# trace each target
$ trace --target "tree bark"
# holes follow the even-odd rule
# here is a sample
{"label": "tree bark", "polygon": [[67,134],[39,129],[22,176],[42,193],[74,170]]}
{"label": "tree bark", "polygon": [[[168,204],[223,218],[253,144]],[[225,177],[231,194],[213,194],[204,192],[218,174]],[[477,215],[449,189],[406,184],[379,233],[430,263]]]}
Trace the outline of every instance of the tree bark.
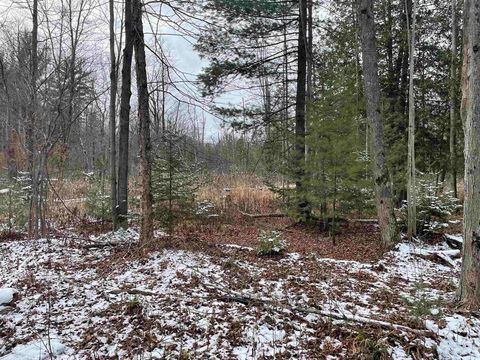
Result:
{"label": "tree bark", "polygon": [[314,72],[313,63],[313,0],[305,0],[308,1],[307,31],[308,33],[307,40],[307,46],[308,44],[307,53],[307,82],[306,84],[307,93],[306,97],[310,103],[313,99],[313,70]]}
{"label": "tree bark", "polygon": [[118,170],[118,206],[117,204],[118,225],[123,228],[128,228],[128,189],[129,135],[130,102],[131,94],[131,70],[133,50],[133,37],[132,0],[125,0],[125,44],[122,67],[122,81],[120,107],[119,134],[119,147]]}
{"label": "tree bark", "polygon": [[456,140],[456,126],[457,118],[456,120],[457,110],[456,106],[457,72],[457,0],[451,0],[451,32],[452,30],[451,39],[451,53],[450,76],[450,92],[449,96],[450,118],[450,127],[449,146],[450,154],[449,154],[451,176],[451,187],[455,197],[458,197],[457,188]]}
{"label": "tree bark", "polygon": [[306,95],[307,56],[307,0],[299,0],[298,43],[297,76],[296,102],[295,111],[295,177],[297,201],[297,210],[298,214],[303,221],[309,217],[308,203],[305,196],[304,182],[305,168],[305,117]]}
{"label": "tree bark", "polygon": [[33,0],[32,13],[32,26],[31,53],[31,77],[30,81],[31,91],[31,95],[28,114],[28,120],[26,128],[26,143],[28,162],[28,170],[30,174],[31,182],[31,189],[29,209],[28,234],[30,238],[39,238],[39,228],[38,224],[40,216],[39,209],[39,190],[37,166],[38,159],[36,148],[35,134],[36,126],[37,81],[38,73],[38,0]]}
{"label": "tree bark", "polygon": [[410,241],[412,237],[415,236],[417,231],[416,226],[416,171],[415,162],[415,95],[414,90],[415,58],[416,15],[417,11],[417,4],[418,0],[413,0],[412,19],[412,24],[408,27],[410,51],[409,60],[409,112],[408,135],[408,156],[407,167],[408,175],[407,198],[407,209],[408,225],[407,236]]}
{"label": "tree bark", "polygon": [[467,115],[467,99],[468,91],[466,91],[468,88],[468,78],[469,80],[468,72],[471,58],[468,52],[469,50],[469,43],[468,45],[469,37],[469,19],[470,17],[468,11],[470,7],[471,0],[464,0],[463,13],[463,31],[462,36],[463,40],[462,49],[463,54],[462,63],[461,78],[462,94],[460,110],[460,116],[463,124],[464,132],[466,131],[465,126]]}
{"label": "tree bark", "polygon": [[33,0],[32,13],[32,28],[31,51],[31,67],[30,71],[31,75],[30,84],[31,88],[30,103],[30,107],[28,113],[28,120],[26,128],[26,142],[29,172],[32,174],[33,168],[35,145],[35,139],[36,115],[35,111],[36,107],[36,91],[38,67],[38,0]]}
{"label": "tree bark", "polygon": [[136,72],[136,78],[138,97],[139,142],[140,148],[140,174],[142,187],[141,192],[141,217],[140,244],[148,244],[153,238],[153,215],[152,204],[151,181],[151,166],[152,162],[151,155],[150,122],[148,85],[147,80],[145,50],[142,17],[142,7],[141,0],[133,0],[134,15],[134,41]]}
{"label": "tree bark", "polygon": [[382,240],[384,247],[389,248],[399,240],[399,235],[396,224],[389,174],[385,158],[383,132],[383,118],[380,109],[380,86],[378,72],[378,60],[376,46],[375,27],[373,9],[373,0],[359,0],[359,21],[361,36],[362,53],[365,93],[367,109],[367,115],[372,136],[370,142],[371,152],[373,160],[373,172],[375,184],[378,217]]}
{"label": "tree bark", "polygon": [[111,196],[112,229],[115,231],[117,227],[117,198],[116,157],[116,110],[117,88],[117,68],[115,50],[115,29],[114,2],[113,0],[109,0],[109,35],[110,57],[111,64],[110,73],[110,98],[109,111],[110,133],[110,144],[111,194]]}
{"label": "tree bark", "polygon": [[480,199],[480,80],[480,0],[467,0],[464,4],[464,12],[469,19],[464,24],[464,37],[465,41],[462,86],[462,101],[465,126],[465,184],[463,249],[462,268],[459,291],[459,296],[462,304],[467,308],[480,309],[480,209],[479,205]]}

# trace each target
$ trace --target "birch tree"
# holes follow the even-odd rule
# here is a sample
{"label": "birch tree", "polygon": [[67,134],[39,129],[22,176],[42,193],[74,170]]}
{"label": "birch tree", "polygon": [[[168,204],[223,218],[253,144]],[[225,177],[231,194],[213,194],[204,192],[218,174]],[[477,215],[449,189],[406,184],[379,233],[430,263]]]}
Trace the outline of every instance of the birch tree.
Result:
{"label": "birch tree", "polygon": [[464,51],[464,70],[462,78],[462,112],[465,116],[464,120],[465,126],[465,185],[463,247],[462,268],[460,281],[459,296],[462,303],[467,308],[476,309],[480,308],[480,190],[480,65],[480,0],[467,0],[464,4],[464,12],[467,21],[464,22],[464,39],[466,47]]}
{"label": "birch tree", "polygon": [[373,4],[373,0],[359,0],[358,5],[361,47],[362,45],[362,53],[365,93],[369,126],[371,130],[370,145],[373,163],[373,171],[375,186],[378,219],[380,228],[383,246],[387,249],[400,239],[395,218],[390,179],[385,156],[383,133],[383,116],[381,112],[380,95],[380,85],[378,71],[378,58],[376,46],[375,24],[374,19]]}

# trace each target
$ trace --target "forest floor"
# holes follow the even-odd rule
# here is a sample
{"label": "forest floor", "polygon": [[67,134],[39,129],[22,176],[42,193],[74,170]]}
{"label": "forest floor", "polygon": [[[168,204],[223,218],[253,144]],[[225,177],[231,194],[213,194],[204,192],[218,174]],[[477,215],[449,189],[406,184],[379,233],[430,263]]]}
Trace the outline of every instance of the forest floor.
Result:
{"label": "forest floor", "polygon": [[[334,245],[316,229],[289,225],[287,219],[243,219],[231,224],[210,222],[180,227],[176,238],[167,240],[158,232],[156,245],[141,250],[136,243],[138,235],[134,229],[114,235],[92,227],[58,229],[48,240],[3,239],[0,243],[0,286],[5,294],[16,292],[9,305],[0,306],[0,360],[55,358],[60,359],[411,359],[480,359],[480,315],[457,310],[455,294],[460,267],[459,250],[452,250],[441,237],[420,243],[401,243],[385,254],[381,252],[377,227],[373,224],[346,224]],[[255,250],[258,232],[262,228],[271,229],[282,228],[289,243],[288,251],[283,256],[259,257]]]}

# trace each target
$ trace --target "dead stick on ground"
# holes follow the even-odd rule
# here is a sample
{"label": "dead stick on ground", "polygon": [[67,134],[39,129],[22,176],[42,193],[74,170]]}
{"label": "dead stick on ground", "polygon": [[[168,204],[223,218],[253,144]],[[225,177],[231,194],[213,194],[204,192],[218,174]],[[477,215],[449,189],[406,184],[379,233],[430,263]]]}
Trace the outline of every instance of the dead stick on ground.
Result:
{"label": "dead stick on ground", "polygon": [[430,330],[422,329],[416,329],[405,326],[384,321],[367,318],[354,315],[348,316],[342,314],[325,311],[314,308],[308,308],[287,306],[273,302],[274,301],[248,297],[238,296],[221,296],[217,298],[222,301],[231,302],[237,302],[246,305],[270,305],[283,308],[281,309],[310,314],[314,314],[337,320],[354,322],[359,323],[379,326],[385,329],[392,330],[403,331],[417,335],[435,338],[436,334]]}
{"label": "dead stick on ground", "polygon": [[246,213],[242,211],[239,211],[241,214],[247,217],[253,218],[257,218],[280,217],[285,217],[289,216],[287,214],[277,213],[256,214],[252,214]]}
{"label": "dead stick on ground", "polygon": [[[320,315],[331,319],[379,326],[385,329],[392,330],[402,331],[415,334],[416,335],[434,338],[437,336],[434,332],[424,329],[416,329],[406,326],[385,321],[378,320],[357,316],[356,315],[348,316],[342,314],[321,310],[314,308],[309,308],[290,306],[275,302],[271,300],[261,299],[246,296],[228,295],[214,297],[218,300],[225,302],[235,302],[247,305],[269,305],[286,310],[303,313]],[[155,296],[161,294],[139,289],[118,289],[108,292],[114,294],[127,293],[133,295]],[[200,297],[206,299],[208,298],[202,297]]]}
{"label": "dead stick on ground", "polygon": [[159,295],[157,293],[145,290],[137,289],[117,289],[109,291],[110,294],[117,294],[126,293],[132,295],[137,295],[152,296]]}

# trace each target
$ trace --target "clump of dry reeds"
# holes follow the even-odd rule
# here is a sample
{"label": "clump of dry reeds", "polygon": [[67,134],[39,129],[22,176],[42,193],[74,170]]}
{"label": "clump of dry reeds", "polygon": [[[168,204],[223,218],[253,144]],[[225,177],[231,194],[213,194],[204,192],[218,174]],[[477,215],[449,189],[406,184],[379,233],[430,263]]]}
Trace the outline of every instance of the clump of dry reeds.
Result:
{"label": "clump of dry reeds", "polygon": [[231,210],[238,210],[251,213],[259,213],[271,211],[279,206],[279,201],[278,196],[267,187],[259,177],[253,175],[243,174],[235,175],[215,175],[210,177],[199,190],[197,193],[198,200],[206,200],[211,202],[217,207],[226,211]]}

